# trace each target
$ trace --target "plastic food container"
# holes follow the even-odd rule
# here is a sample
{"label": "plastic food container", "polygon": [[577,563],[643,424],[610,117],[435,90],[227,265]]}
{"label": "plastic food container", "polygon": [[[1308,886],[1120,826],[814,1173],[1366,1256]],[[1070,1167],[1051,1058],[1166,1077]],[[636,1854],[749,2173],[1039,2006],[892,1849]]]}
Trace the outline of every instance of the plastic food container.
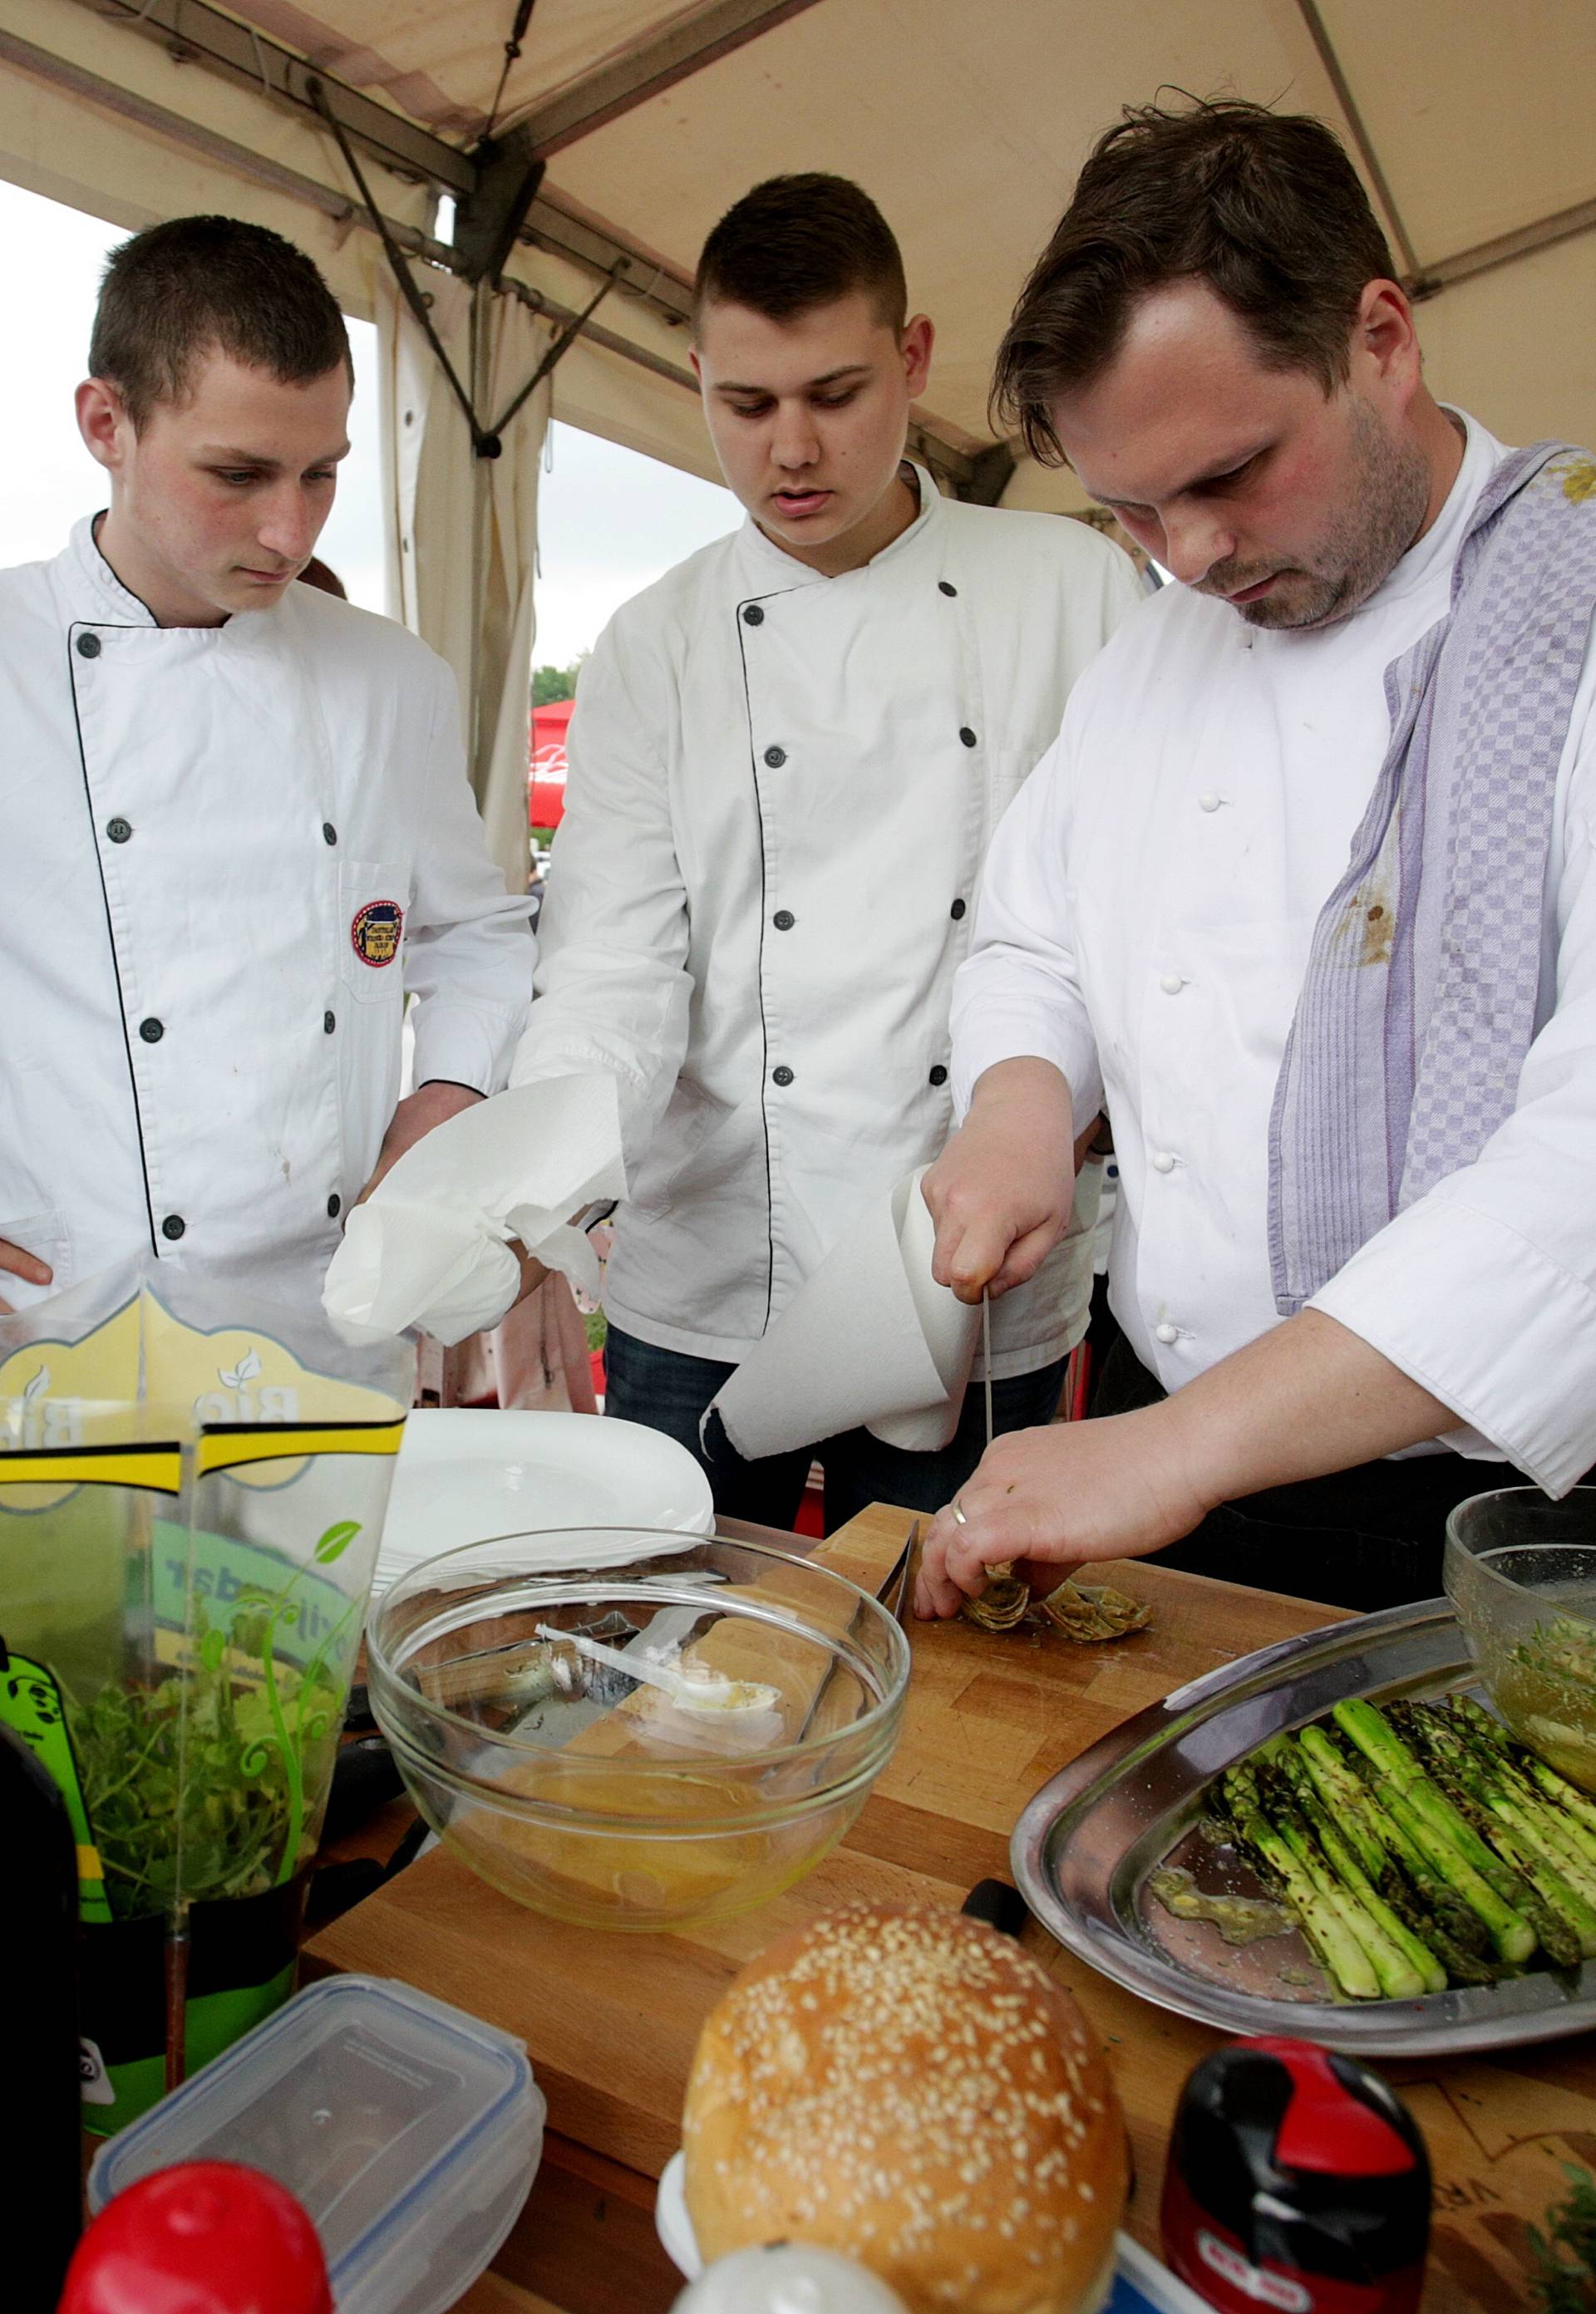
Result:
{"label": "plastic food container", "polygon": [[1585,1791],[1596,1792],[1596,1487],[1576,1488],[1558,1502],[1530,1486],[1477,1496],[1456,1506],[1448,1520],[1442,1579],[1482,1680],[1511,1732]]}
{"label": "plastic food container", "polygon": [[483,1878],[532,1909],[585,1926],[649,1930],[727,1917],[759,1906],[809,1872],[845,1833],[897,1743],[908,1680],[910,1651],[896,1621],[876,1600],[836,1573],[766,1546],[631,1530],[591,1530],[496,1539],[445,1554],[410,1571],[384,1594],[368,1626],[368,1679],[373,1708],[413,1799],[443,1840]]}
{"label": "plastic food container", "polygon": [[269,2174],[296,2196],[318,2229],[339,2314],[444,2314],[489,2264],[516,2220],[539,2165],[546,2106],[520,2042],[401,1983],[351,1974],[315,1983],[101,2151],[89,2175],[89,2208],[95,2214],[124,2187],[177,2162],[219,2160],[247,2164]]}

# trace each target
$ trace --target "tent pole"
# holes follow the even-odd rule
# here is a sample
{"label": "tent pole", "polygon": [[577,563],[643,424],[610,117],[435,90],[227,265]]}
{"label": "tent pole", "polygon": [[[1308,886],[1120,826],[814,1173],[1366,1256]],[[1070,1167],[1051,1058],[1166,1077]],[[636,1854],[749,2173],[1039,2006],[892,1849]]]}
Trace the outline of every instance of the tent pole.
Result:
{"label": "tent pole", "polygon": [[1423,271],[1345,73],[1315,0],[1297,0],[1297,7],[1342,110],[1349,134],[1374,188],[1406,274],[1416,280]]}

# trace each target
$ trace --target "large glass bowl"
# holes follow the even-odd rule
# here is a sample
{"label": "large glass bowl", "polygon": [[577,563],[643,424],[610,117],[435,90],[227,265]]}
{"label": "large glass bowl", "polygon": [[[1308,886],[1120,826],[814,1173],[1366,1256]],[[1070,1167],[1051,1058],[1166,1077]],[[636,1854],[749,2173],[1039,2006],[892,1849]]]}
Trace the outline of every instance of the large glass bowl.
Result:
{"label": "large glass bowl", "polygon": [[1557,1502],[1533,1487],[1520,1487],[1471,1497],[1457,1506],[1448,1519],[1442,1578],[1482,1681],[1511,1731],[1570,1780],[1596,1794],[1596,1487],[1579,1487]]}
{"label": "large glass bowl", "polygon": [[[505,1537],[457,1549],[410,1569],[374,1608],[367,1635],[371,1705],[415,1803],[445,1841],[485,1880],[535,1911],[586,1926],[648,1931],[724,1917],[759,1906],[811,1870],[846,1833],[897,1742],[908,1680],[909,1649],[900,1627],[878,1603],[839,1575],[766,1546],[632,1530],[594,1529]],[[627,1659],[676,1691],[639,1680]]]}

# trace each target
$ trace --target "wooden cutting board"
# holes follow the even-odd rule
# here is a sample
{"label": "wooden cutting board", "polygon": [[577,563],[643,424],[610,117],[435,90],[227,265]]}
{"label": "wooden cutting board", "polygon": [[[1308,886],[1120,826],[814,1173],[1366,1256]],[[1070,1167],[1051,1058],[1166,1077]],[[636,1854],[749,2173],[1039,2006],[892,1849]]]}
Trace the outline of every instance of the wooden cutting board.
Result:
{"label": "wooden cutting board", "polygon": [[[985,1634],[965,1623],[914,1626],[913,1684],[901,1744],[844,1844],[799,1886],[750,1917],[676,1935],[604,1934],[536,1918],[487,1886],[440,1849],[319,1935],[306,1952],[307,1971],[353,1970],[402,1978],[523,2038],[550,2103],[551,2148],[531,2202],[495,2267],[578,2314],[643,2314],[670,2306],[675,2285],[650,2235],[651,2183],[679,2143],[682,2096],[701,2022],[732,1974],[780,1932],[828,1907],[865,1897],[957,1908],[978,1879],[1008,1877],[1008,1838],[1019,1810],[1045,1780],[1119,1722],[1195,1676],[1265,1645],[1338,1619],[1336,1610],[1129,1563],[1110,1577],[1155,1609],[1151,1630],[1086,1648],[1059,1638]],[[1530,2304],[1526,2226],[1565,2192],[1564,2160],[1596,2165],[1596,2050],[1590,2036],[1548,2049],[1472,2062],[1431,2061],[1382,2068],[1408,2100],[1429,2144],[1436,2181],[1436,2220],[1424,2314],[1516,2314]],[[1107,2049],[1130,2126],[1137,2177],[1126,2227],[1155,2249],[1167,2130],[1186,2074],[1221,2037],[1107,1983],[1032,1924],[1026,1941],[1082,2004]],[[875,1591],[901,1549],[909,1515],[876,1506],[815,1554]]]}

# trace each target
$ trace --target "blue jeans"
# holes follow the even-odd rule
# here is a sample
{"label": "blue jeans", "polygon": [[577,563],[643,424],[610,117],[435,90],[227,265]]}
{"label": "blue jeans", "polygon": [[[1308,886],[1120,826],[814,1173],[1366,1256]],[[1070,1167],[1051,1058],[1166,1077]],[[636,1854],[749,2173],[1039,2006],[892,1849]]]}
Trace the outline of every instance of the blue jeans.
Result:
{"label": "blue jeans", "polygon": [[[643,1424],[677,1440],[692,1453],[710,1479],[717,1514],[781,1528],[792,1528],[812,1461],[824,1468],[824,1530],[830,1533],[875,1500],[931,1513],[947,1502],[973,1472],[985,1445],[984,1392],[978,1384],[967,1391],[957,1433],[948,1447],[934,1453],[916,1453],[892,1447],[860,1427],[800,1449],[749,1462],[732,1450],[717,1417],[710,1426],[710,1446],[701,1445],[698,1428],[704,1411],[736,1367],[648,1345],[611,1325],[605,1345],[606,1415]],[[1060,1360],[1033,1373],[992,1384],[994,1434],[1044,1425],[1053,1420],[1063,1389],[1066,1361]]]}

